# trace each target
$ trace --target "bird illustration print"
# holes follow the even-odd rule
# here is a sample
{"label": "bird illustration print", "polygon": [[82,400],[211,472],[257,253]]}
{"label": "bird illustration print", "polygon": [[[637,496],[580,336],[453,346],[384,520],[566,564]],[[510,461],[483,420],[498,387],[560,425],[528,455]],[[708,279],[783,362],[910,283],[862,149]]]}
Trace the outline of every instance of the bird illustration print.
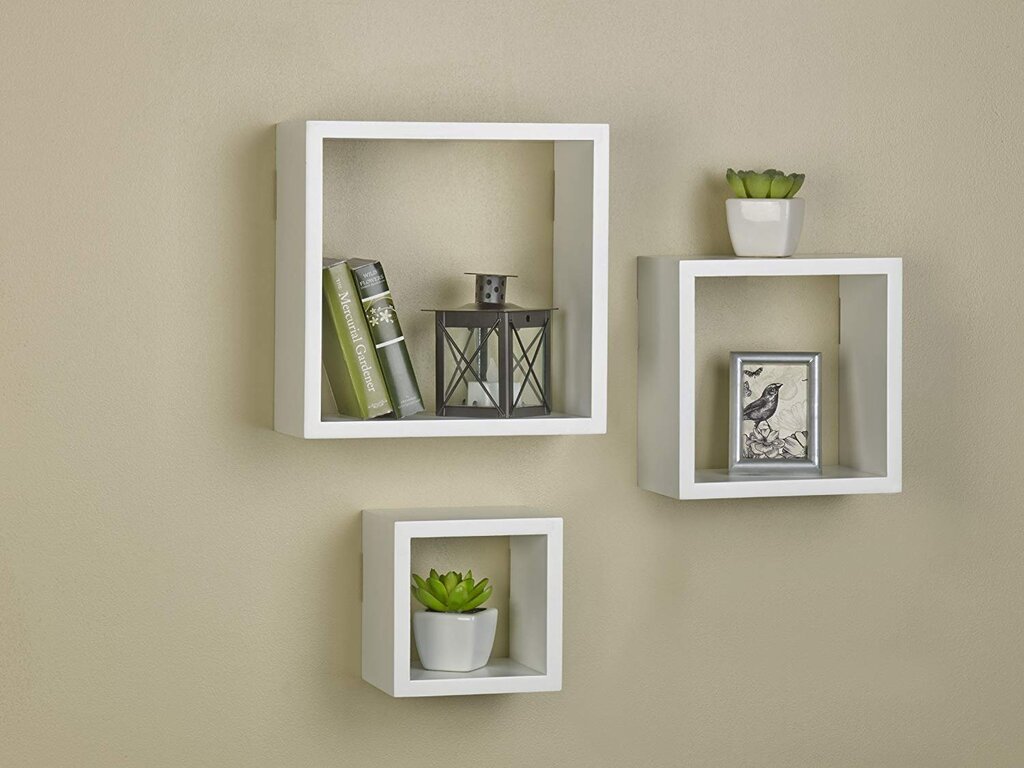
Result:
{"label": "bird illustration print", "polygon": [[762,422],[766,422],[774,416],[778,408],[779,390],[783,385],[779,383],[771,383],[763,391],[761,397],[748,404],[743,410],[743,416],[745,420],[753,421],[755,430]]}

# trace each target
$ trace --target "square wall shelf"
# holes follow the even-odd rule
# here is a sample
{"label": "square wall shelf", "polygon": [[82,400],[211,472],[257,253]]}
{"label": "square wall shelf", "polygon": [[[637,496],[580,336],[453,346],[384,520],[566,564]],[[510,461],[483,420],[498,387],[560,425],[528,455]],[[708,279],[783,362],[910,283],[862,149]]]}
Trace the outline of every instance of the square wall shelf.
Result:
{"label": "square wall shelf", "polygon": [[[363,510],[362,523],[363,589],[362,600],[362,678],[393,697],[414,697],[555,691],[561,690],[562,664],[562,518],[543,517],[535,510],[519,507],[486,507],[482,508]],[[510,549],[509,604],[509,657],[491,659],[485,667],[468,673],[426,671],[411,659],[410,595],[412,543],[414,539],[486,536],[508,537]]]}
{"label": "square wall shelf", "polygon": [[[899,492],[901,488],[902,439],[901,424],[902,352],[902,260],[842,255],[755,259],[725,257],[690,259],[675,257],[641,257],[638,261],[638,483],[642,488],[678,499],[697,499]],[[837,276],[839,287],[838,402],[838,463],[824,467],[821,476],[777,477],[730,475],[727,469],[696,469],[696,420],[697,280],[709,277],[793,277]],[[784,347],[764,351],[786,351]]]}
{"label": "square wall shelf", "polygon": [[[456,123],[297,121],[277,125],[277,198],[275,340],[275,430],[304,438],[412,437],[577,434],[603,434],[606,427],[609,130],[602,124]],[[553,305],[558,307],[552,326],[553,414],[526,419],[487,419],[440,417],[426,413],[402,420],[382,419],[367,421],[323,414],[321,407],[321,274],[324,251],[324,142],[362,140],[483,141],[548,142],[553,146],[554,198],[551,275]],[[417,259],[416,253],[401,258]]]}

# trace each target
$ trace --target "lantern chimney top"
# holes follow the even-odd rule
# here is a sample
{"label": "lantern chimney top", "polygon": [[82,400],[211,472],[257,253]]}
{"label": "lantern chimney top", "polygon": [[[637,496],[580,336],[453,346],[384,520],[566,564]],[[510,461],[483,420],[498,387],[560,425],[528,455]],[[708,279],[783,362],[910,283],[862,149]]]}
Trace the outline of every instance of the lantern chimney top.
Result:
{"label": "lantern chimney top", "polygon": [[472,273],[468,272],[464,274],[475,276],[475,302],[479,307],[492,309],[506,306],[507,284],[507,279],[518,275],[512,275],[485,273]]}

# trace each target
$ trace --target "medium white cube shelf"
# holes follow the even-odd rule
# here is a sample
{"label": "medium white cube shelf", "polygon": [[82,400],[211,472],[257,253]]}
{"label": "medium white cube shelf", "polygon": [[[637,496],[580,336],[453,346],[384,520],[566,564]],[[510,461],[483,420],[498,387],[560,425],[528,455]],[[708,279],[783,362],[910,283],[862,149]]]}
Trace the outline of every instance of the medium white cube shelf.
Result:
{"label": "medium white cube shelf", "polygon": [[[899,258],[809,256],[776,259],[641,257],[638,261],[638,483],[642,488],[678,499],[697,499],[899,492],[901,488],[902,443],[901,420],[902,354],[902,263]],[[838,276],[840,301],[838,465],[824,467],[821,476],[767,477],[729,475],[728,469],[698,470],[695,465],[696,335],[696,291],[698,277]]]}
{"label": "medium white cube shelf", "polygon": [[[277,198],[275,340],[275,430],[304,438],[422,437],[575,434],[603,434],[606,427],[609,127],[604,124],[458,123],[295,121],[277,125]],[[551,416],[525,419],[486,419],[443,417],[427,414],[401,420],[361,420],[342,417],[325,418],[321,412],[321,276],[323,252],[324,141],[368,140],[480,141],[539,141],[552,143],[555,174],[552,277],[553,305],[559,308],[553,320],[552,379],[557,383]]]}
{"label": "medium white cube shelf", "polygon": [[[562,518],[542,517],[537,511],[520,507],[486,507],[482,508],[363,510],[362,523],[363,588],[362,597],[362,678],[393,697],[414,697],[552,691],[561,690],[562,658]],[[494,658],[482,669],[466,673],[427,671],[411,660],[410,644],[411,558],[413,539],[484,536],[510,537],[509,615],[509,658]]]}

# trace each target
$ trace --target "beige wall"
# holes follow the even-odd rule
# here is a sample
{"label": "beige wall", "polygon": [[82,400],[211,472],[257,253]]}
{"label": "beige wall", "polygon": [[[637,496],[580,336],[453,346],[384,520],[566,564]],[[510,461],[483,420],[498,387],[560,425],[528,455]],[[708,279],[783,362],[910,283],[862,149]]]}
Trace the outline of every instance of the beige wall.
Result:
{"label": "beige wall", "polygon": [[[923,0],[632,3],[16,2],[5,3],[0,28],[0,765],[22,767],[277,766],[1018,766],[1024,764],[1024,508],[1021,364],[1024,6],[1019,0],[939,3]],[[612,125],[609,434],[593,437],[304,442],[271,432],[273,371],[273,124],[308,117],[399,120],[600,121]],[[900,496],[677,503],[635,487],[635,256],[725,250],[723,168],[769,164],[807,172],[808,217],[801,250],[903,255],[905,259],[905,492]],[[559,694],[393,701],[359,680],[359,509],[365,506],[491,504],[535,504],[566,518],[565,690]],[[434,242],[447,231],[442,218],[423,235]]]}

